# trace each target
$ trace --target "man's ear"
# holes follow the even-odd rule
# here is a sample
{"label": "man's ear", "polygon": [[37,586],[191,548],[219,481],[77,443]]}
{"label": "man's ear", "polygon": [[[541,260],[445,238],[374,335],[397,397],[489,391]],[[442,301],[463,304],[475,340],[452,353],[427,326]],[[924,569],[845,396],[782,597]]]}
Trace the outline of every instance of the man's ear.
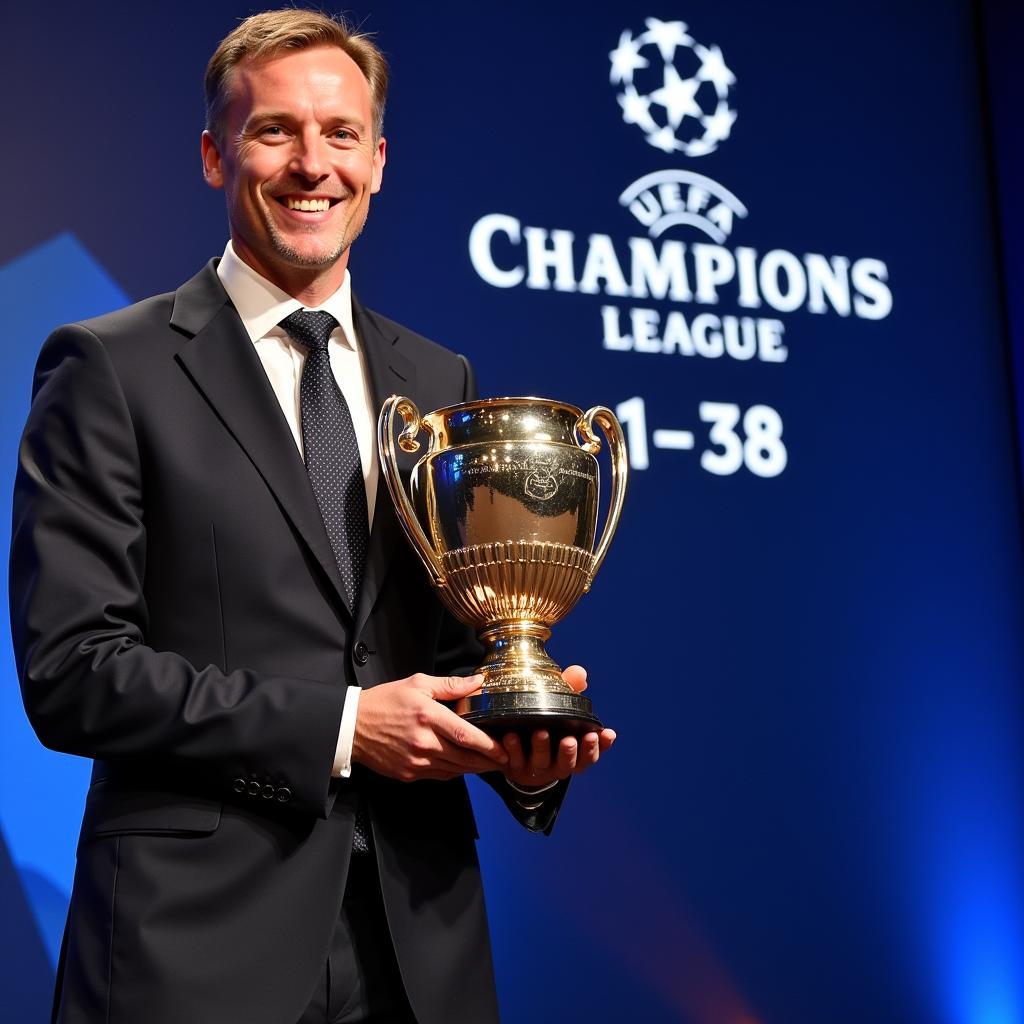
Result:
{"label": "man's ear", "polygon": [[219,189],[224,188],[224,177],[218,144],[210,131],[204,129],[201,139],[201,151],[205,180],[211,187]]}
{"label": "man's ear", "polygon": [[371,194],[379,193],[382,183],[383,170],[386,162],[386,141],[383,137],[378,140],[372,161]]}

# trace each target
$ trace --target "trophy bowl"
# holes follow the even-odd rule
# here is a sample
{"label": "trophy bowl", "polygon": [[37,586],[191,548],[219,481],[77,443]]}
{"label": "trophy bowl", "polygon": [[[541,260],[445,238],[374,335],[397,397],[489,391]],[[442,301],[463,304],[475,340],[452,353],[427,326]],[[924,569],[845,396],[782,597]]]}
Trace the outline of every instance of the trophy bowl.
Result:
{"label": "trophy bowl", "polygon": [[[474,628],[485,649],[482,690],[456,703],[455,711],[490,734],[546,728],[553,737],[582,734],[602,728],[589,699],[573,691],[544,647],[553,627],[590,588],[620,519],[628,472],[626,447],[620,425],[611,410],[598,405],[586,411],[552,400],[528,397],[492,398],[450,406],[422,415],[411,400],[394,394],[384,403],[378,421],[378,445],[385,479],[403,528],[444,603],[455,617]],[[600,487],[597,454],[602,446],[595,427],[608,439],[612,473],[610,508],[599,543],[595,544]],[[395,416],[403,420],[397,446],[409,454],[420,451],[419,433],[426,433],[429,447],[410,472],[411,495],[403,486],[395,443]]]}

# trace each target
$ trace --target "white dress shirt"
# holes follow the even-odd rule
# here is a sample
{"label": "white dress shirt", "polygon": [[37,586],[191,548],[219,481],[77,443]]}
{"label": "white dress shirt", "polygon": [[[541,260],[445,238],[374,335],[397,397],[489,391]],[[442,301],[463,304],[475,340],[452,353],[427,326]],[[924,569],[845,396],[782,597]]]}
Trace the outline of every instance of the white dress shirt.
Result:
{"label": "white dress shirt", "polygon": [[[279,325],[284,318],[299,309],[308,308],[259,274],[240,259],[229,240],[217,269],[218,276],[251,339],[292,433],[301,459],[303,451],[300,406],[300,383],[306,352]],[[340,324],[330,335],[328,350],[332,371],[349,407],[360,453],[368,506],[368,522],[372,526],[379,471],[374,449],[374,418],[368,380],[353,321],[350,277],[347,270],[342,285],[316,309],[331,313]],[[349,777],[360,689],[352,685],[347,691],[332,774],[339,777]]]}

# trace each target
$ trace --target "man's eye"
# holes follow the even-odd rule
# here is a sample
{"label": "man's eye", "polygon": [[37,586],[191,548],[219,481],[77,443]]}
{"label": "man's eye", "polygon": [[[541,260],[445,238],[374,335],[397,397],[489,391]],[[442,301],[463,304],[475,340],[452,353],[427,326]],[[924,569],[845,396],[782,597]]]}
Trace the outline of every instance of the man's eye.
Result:
{"label": "man's eye", "polygon": [[334,133],[334,138],[345,141],[355,138],[350,131],[346,129],[337,129]]}
{"label": "man's eye", "polygon": [[284,129],[278,125],[269,125],[262,129],[262,134],[280,138],[284,133]]}

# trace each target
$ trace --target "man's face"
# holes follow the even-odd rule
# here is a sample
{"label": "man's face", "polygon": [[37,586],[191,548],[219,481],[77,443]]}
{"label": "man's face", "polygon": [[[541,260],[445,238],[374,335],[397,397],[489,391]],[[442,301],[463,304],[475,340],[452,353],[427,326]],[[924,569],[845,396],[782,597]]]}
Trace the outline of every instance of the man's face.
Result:
{"label": "man's face", "polygon": [[369,85],[354,61],[339,48],[324,46],[283,55],[257,63],[243,61],[234,69],[224,121],[224,138],[219,145],[207,131],[203,136],[203,158],[207,181],[214,187],[225,189],[233,244],[239,256],[269,280],[285,287],[309,272],[335,271],[339,285],[348,259],[348,249],[366,222],[370,195],[379,191],[385,158],[385,140],[373,141],[372,111]]}

